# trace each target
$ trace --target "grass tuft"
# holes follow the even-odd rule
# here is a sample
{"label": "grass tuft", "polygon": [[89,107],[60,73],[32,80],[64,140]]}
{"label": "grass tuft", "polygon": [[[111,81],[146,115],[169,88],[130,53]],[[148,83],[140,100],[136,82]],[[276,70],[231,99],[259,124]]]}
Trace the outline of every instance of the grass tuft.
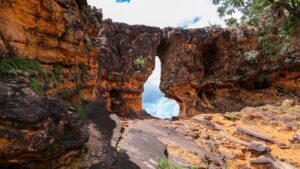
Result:
{"label": "grass tuft", "polygon": [[87,114],[83,107],[81,106],[83,105],[74,105],[75,110],[78,114],[79,112],[80,117],[84,120],[88,119],[87,118]]}
{"label": "grass tuft", "polygon": [[35,78],[31,78],[30,81],[30,88],[39,95],[42,95],[44,92],[43,88],[40,82]]}
{"label": "grass tuft", "polygon": [[184,167],[174,166],[170,163],[166,157],[162,158],[162,159],[158,161],[158,169],[197,169],[194,167]]}
{"label": "grass tuft", "polygon": [[24,72],[30,70],[35,70],[40,72],[41,71],[41,67],[39,63],[35,61],[30,61],[20,57],[16,56],[13,57],[7,58],[5,58],[0,60],[0,73],[4,74],[7,73],[12,72],[16,73],[16,71],[22,71]]}

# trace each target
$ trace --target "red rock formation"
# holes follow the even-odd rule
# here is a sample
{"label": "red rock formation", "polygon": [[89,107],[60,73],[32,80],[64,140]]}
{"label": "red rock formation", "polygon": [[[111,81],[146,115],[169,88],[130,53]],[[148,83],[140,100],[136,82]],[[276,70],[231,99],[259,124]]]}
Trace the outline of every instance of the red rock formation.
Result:
{"label": "red rock formation", "polygon": [[[176,100],[180,105],[180,117],[192,116],[204,112],[217,112],[236,111],[241,109],[246,106],[256,106],[270,103],[275,104],[282,101],[286,98],[292,98],[299,101],[300,92],[299,73],[300,62],[299,43],[294,40],[290,41],[294,50],[290,51],[287,55],[280,55],[281,59],[274,61],[269,57],[263,55],[261,49],[257,49],[258,43],[255,32],[250,29],[244,30],[211,30],[197,29],[193,30],[171,29],[164,30],[164,40],[160,47],[159,53],[162,63],[162,81],[160,87],[163,92],[169,97]],[[258,54],[253,58],[247,58],[246,53],[250,51]],[[294,39],[300,39],[299,33]]]}
{"label": "red rock formation", "polygon": [[118,23],[113,23],[109,20],[103,23],[103,27],[100,31],[98,35],[101,41],[101,51],[99,64],[100,68],[100,80],[98,88],[101,90],[101,94],[105,99],[108,109],[123,116],[128,116],[142,111],[142,105],[141,101],[142,99],[143,85],[152,72],[154,68],[155,61],[154,60],[157,53],[157,49],[162,38],[162,31],[158,28],[143,26],[130,26],[126,24]]}
{"label": "red rock formation", "polygon": [[[44,69],[44,73],[48,75],[54,83],[49,86],[48,93],[53,94],[59,93],[73,92],[78,88],[83,88],[83,92],[87,98],[94,97],[93,94],[88,94],[88,91],[93,91],[96,85],[98,64],[97,61],[98,49],[91,37],[95,37],[98,32],[96,28],[100,25],[102,15],[101,12],[86,6],[86,1],[78,1],[79,3],[73,0],[59,0],[55,1],[51,0],[42,1],[38,0],[30,0],[26,1],[18,0],[9,0],[1,2],[0,7],[0,45],[1,49],[0,51],[1,57],[10,55],[17,55],[32,60],[36,60],[40,62]],[[66,99],[72,100],[73,95]],[[79,86],[79,82],[83,84]]]}
{"label": "red rock formation", "polygon": [[162,63],[162,78],[161,89],[167,96],[176,100],[180,105],[180,117],[191,116],[204,112],[216,112],[240,109],[247,105],[255,106],[266,103],[276,103],[286,98],[299,99],[299,83],[296,79],[299,75],[299,34],[290,41],[295,49],[278,61],[273,61],[258,52],[256,58],[245,58],[245,54],[250,51],[255,52],[258,42],[254,31],[250,29],[242,30],[206,30],[202,29],[188,30],[170,28],[163,30],[156,28],[138,25],[133,26],[106,21],[101,25],[102,13],[96,9],[91,9],[85,1],[44,1],[32,0],[26,1],[10,0],[1,3],[0,14],[0,55],[18,54],[29,59],[34,59],[42,63],[45,72],[51,79],[52,83],[48,84],[47,94],[58,94],[66,100],[77,103],[79,99],[94,99],[97,95],[97,88],[106,101],[107,109],[120,115],[126,116],[135,112],[142,112],[141,99],[144,84],[154,67],[154,57],[159,53]]}
{"label": "red rock formation", "polygon": [[[154,68],[154,58],[158,54],[162,62],[162,81],[160,87],[166,96],[176,100],[180,105],[180,117],[188,117],[205,112],[222,112],[239,110],[246,106],[256,106],[269,103],[276,104],[287,98],[291,98],[299,102],[300,94],[300,31],[290,42],[292,48],[282,53],[279,60],[267,57],[258,46],[258,41],[254,31],[250,29],[238,30],[213,30],[197,29],[189,30],[170,28],[162,29],[140,25],[129,25],[121,23],[115,23],[109,20],[103,22],[101,11],[90,7],[85,0],[7,0],[0,2],[0,58],[18,55],[29,60],[36,60],[41,64],[43,71],[34,76],[42,85],[45,90],[45,94],[56,95],[71,103],[76,103],[99,97],[103,98],[107,109],[121,116],[139,116],[143,115],[141,96],[144,84]],[[27,86],[18,81],[6,80],[1,73],[0,86],[0,164],[8,163],[17,167],[42,168],[58,168],[62,165],[69,165],[74,158],[78,155],[86,139],[82,123],[66,104],[48,98],[35,95]],[[29,81],[25,79],[20,81]]]}

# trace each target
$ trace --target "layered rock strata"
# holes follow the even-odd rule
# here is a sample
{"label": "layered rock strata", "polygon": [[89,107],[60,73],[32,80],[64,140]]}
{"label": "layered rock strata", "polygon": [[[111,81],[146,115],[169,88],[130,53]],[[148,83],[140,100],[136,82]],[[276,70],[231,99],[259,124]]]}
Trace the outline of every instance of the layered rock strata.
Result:
{"label": "layered rock strata", "polygon": [[164,30],[164,39],[160,46],[159,53],[162,63],[162,75],[160,87],[163,92],[169,97],[176,100],[180,106],[180,117],[190,117],[199,113],[212,112],[222,112],[239,110],[246,106],[256,106],[266,104],[275,104],[280,102],[287,98],[291,98],[299,101],[300,91],[299,73],[300,61],[299,42],[300,34],[298,33],[291,41],[291,48],[285,53],[276,53],[273,55],[278,55],[279,59],[275,59],[265,54],[259,44],[255,29],[233,30],[208,30],[202,29],[186,30],[170,28]]}
{"label": "layered rock strata", "polygon": [[[0,168],[79,168],[76,162],[85,155],[82,151],[87,138],[83,123],[72,107],[50,96],[55,96],[73,104],[82,104],[89,100],[99,99],[102,103],[96,101],[87,113],[93,121],[89,131],[96,131],[88,145],[94,149],[90,154],[95,161],[86,166],[108,166],[121,167],[124,160],[136,167],[145,165],[132,149],[127,150],[136,140],[131,137],[125,138],[123,146],[118,138],[112,147],[111,138],[116,139],[116,135],[111,135],[104,126],[114,129],[114,122],[106,116],[105,120],[112,123],[100,125],[102,119],[97,117],[113,112],[124,117],[141,117],[144,113],[141,101],[144,84],[154,68],[156,54],[162,61],[162,75],[160,87],[166,96],[177,101],[180,106],[180,118],[190,117],[203,113],[223,113],[229,111],[237,111],[247,106],[257,106],[265,104],[277,104],[287,98],[295,100],[293,104],[299,103],[300,93],[300,34],[299,28],[289,42],[289,48],[268,55],[260,45],[255,29],[247,28],[239,30],[209,29],[196,29],[188,30],[176,28],[167,28],[163,29],[139,25],[129,25],[108,20],[102,21],[102,11],[89,6],[86,0],[0,0],[0,59],[16,56],[24,59],[37,61],[42,67],[41,72],[19,72],[13,76],[9,74],[0,74]],[[291,113],[283,107],[276,107],[266,115],[264,112],[274,107],[267,107],[253,112],[222,117],[213,114],[197,116],[190,120],[175,122],[153,121],[162,125],[157,127],[164,132],[149,134],[140,128],[156,131],[151,121],[146,125],[141,122],[126,131],[118,124],[120,138],[132,135],[141,141],[138,148],[143,148],[143,137],[157,144],[158,150],[149,152],[158,153],[154,160],[165,155],[165,147],[176,160],[181,152],[187,152],[188,156],[201,161],[189,161],[189,159],[180,159],[182,163],[201,166],[208,162],[217,167],[224,167],[227,163],[241,168],[263,163],[270,165],[299,166],[297,157],[285,158],[285,156],[298,153],[299,133],[295,133],[299,128],[297,110]],[[244,122],[249,122],[248,118],[254,119],[253,123],[259,123],[262,131],[268,133],[271,126],[278,127],[278,131],[287,131],[282,139],[263,135]],[[103,155],[95,152],[106,148],[109,155],[122,154],[117,157],[97,157]],[[40,84],[43,93],[39,95],[32,91],[28,86]],[[246,153],[246,157],[239,152],[228,150],[237,145]],[[198,153],[196,157],[184,149],[195,148]],[[169,133],[176,129],[180,136],[169,137]],[[185,146],[171,145],[163,141],[168,141],[181,143]],[[213,146],[218,140],[224,140],[224,143],[218,142],[221,148]],[[270,158],[272,150],[278,158]],[[185,136],[190,137],[196,141],[191,143]],[[219,128],[216,124],[223,125],[229,129]],[[236,163],[229,159],[237,159],[242,165]],[[100,159],[105,159],[108,164],[102,164]],[[29,85],[31,78],[37,83]],[[282,117],[282,121],[271,116]],[[152,159],[147,165],[155,164]],[[104,127],[104,133],[97,133]],[[105,140],[103,146],[97,143]],[[281,149],[288,149],[282,155]],[[192,125],[185,129],[185,124]],[[288,135],[290,142],[285,141]],[[165,125],[168,129],[160,129]],[[250,160],[248,156],[256,156]],[[224,161],[224,155],[229,161]],[[255,142],[259,140],[267,143]],[[284,159],[288,164],[282,163]],[[235,117],[240,120],[235,122]],[[269,125],[268,120],[273,121]],[[175,128],[169,128],[174,124]]]}
{"label": "layered rock strata", "polygon": [[[0,45],[1,49],[0,51],[1,57],[17,56],[32,60],[36,60],[40,62],[43,68],[43,73],[47,75],[47,93],[52,95],[59,94],[67,100],[76,102],[79,88],[86,98],[93,98],[97,77],[98,65],[97,61],[98,49],[94,38],[97,34],[102,18],[102,14],[100,10],[90,8],[85,1],[65,0],[56,0],[58,1],[48,0],[43,1],[37,0],[30,0],[26,1],[20,0],[0,1]],[[45,79],[38,79],[45,82]]]}
{"label": "layered rock strata", "polygon": [[176,100],[180,104],[180,117],[188,117],[205,112],[222,112],[240,109],[248,105],[255,106],[268,103],[276,103],[286,98],[292,98],[299,101],[299,32],[290,41],[291,48],[281,53],[275,53],[268,58],[259,46],[256,30],[249,28],[240,30],[206,29],[198,29],[188,30],[173,28],[162,29],[140,25],[129,25],[121,23],[115,23],[109,20],[102,22],[102,12],[87,5],[86,1],[49,1],[28,0],[30,1],[10,0],[1,3],[0,10],[0,38],[1,56],[19,55],[26,58],[39,61],[42,65],[51,82],[46,82],[48,94],[59,95],[66,100],[75,103],[82,99],[89,100],[101,95],[105,100],[107,109],[123,116],[138,114],[142,111],[141,98],[144,84],[154,67],[154,58],[158,54],[162,62],[162,76],[161,89],[168,97]]}

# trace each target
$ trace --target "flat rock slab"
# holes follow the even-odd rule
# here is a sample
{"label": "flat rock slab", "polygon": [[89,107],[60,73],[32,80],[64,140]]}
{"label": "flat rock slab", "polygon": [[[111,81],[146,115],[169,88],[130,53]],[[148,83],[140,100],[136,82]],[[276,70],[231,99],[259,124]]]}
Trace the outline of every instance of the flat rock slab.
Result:
{"label": "flat rock slab", "polygon": [[[135,129],[130,129],[124,134],[124,138],[119,154],[116,166],[117,169],[133,169],[137,168],[148,169],[156,169],[157,167],[157,161],[158,161],[164,157],[164,151],[166,150],[166,146],[151,134]],[[130,158],[130,161],[127,159]]]}
{"label": "flat rock slab", "polygon": [[[187,138],[182,134],[177,132],[174,128],[170,127],[172,122],[168,121],[158,120],[142,120],[144,121],[130,122],[128,127],[123,134],[123,138],[120,143],[120,148],[119,155],[117,161],[116,168],[121,169],[133,169],[137,168],[146,169],[156,169],[157,167],[158,161],[166,157],[167,157],[170,163],[176,166],[190,166],[190,164],[186,161],[179,155],[174,154],[167,146],[176,147],[197,154],[199,159],[206,157],[213,159],[214,161],[219,159],[211,154],[207,152],[204,148],[199,146],[192,140]],[[127,161],[131,164],[126,164]]]}

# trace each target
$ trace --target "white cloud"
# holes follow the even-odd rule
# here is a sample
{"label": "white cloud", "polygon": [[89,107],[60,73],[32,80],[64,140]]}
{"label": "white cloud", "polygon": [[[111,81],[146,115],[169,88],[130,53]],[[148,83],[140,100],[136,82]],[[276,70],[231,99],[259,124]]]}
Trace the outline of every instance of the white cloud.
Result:
{"label": "white cloud", "polygon": [[156,57],[155,60],[155,67],[151,75],[148,79],[147,81],[150,82],[146,84],[152,85],[159,86],[160,82],[161,74],[161,63],[158,57]]}
{"label": "white cloud", "polygon": [[151,103],[147,103],[143,105],[145,110],[150,114],[153,116],[158,117],[163,119],[165,118],[169,118],[173,116],[178,116],[179,109],[179,105],[174,101],[166,98],[164,97],[163,97],[158,100],[158,103],[155,104]]}
{"label": "white cloud", "polygon": [[143,107],[147,112],[153,116],[161,118],[169,118],[173,116],[178,116],[179,109],[179,105],[173,100],[164,97],[164,95],[159,89],[161,73],[161,63],[158,57],[156,57],[155,60],[155,68],[152,74],[148,79],[144,85],[144,91],[142,96]]}
{"label": "white cloud", "polygon": [[201,17],[200,16],[196,16],[196,17],[186,20],[178,24],[177,26],[185,29],[193,27],[193,25],[197,24],[201,19]]}
{"label": "white cloud", "polygon": [[224,22],[219,17],[216,11],[217,7],[212,4],[212,0],[131,0],[130,3],[118,3],[114,0],[88,0],[89,4],[103,9],[104,18],[110,18],[117,22],[124,22],[130,24],[143,24],[151,26],[166,27],[171,26],[176,27],[180,23],[188,19],[200,16],[201,20],[192,26],[194,28],[208,26],[210,21],[210,23],[217,23],[225,26]]}

